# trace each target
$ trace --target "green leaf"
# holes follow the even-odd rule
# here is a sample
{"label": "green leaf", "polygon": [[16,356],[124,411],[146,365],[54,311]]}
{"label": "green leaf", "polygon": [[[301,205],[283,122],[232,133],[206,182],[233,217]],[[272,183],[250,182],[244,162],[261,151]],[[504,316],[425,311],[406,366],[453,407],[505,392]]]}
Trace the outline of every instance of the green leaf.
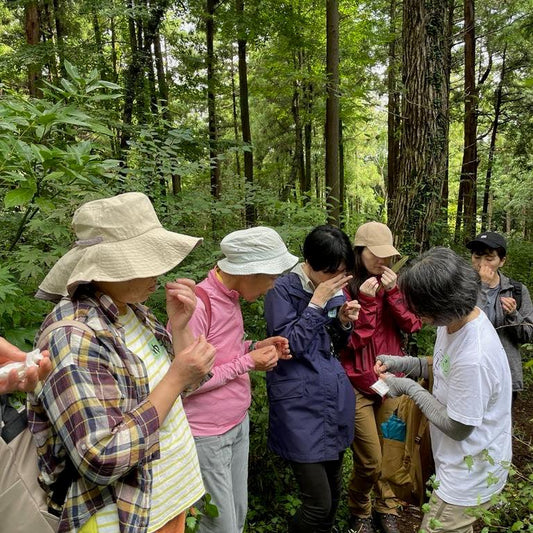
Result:
{"label": "green leaf", "polygon": [[26,205],[32,200],[35,191],[33,189],[25,188],[19,188],[14,190],[8,191],[5,196],[4,203],[5,207],[8,208],[16,207]]}
{"label": "green leaf", "polygon": [[472,469],[474,462],[473,457],[470,455],[468,455],[464,457],[464,459],[465,463],[469,471]]}

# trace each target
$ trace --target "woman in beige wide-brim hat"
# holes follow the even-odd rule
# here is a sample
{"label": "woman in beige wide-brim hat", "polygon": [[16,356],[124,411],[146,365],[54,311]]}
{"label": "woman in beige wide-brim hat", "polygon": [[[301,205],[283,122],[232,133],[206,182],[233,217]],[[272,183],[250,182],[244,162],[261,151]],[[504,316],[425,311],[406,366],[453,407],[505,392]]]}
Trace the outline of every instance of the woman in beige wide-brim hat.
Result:
{"label": "woman in beige wide-brim hat", "polygon": [[[398,399],[392,398],[382,399],[371,387],[376,380],[376,375],[373,370],[377,356],[381,354],[405,355],[402,347],[403,333],[413,333],[421,328],[421,320],[409,310],[397,285],[397,275],[390,267],[394,256],[400,255],[393,245],[393,236],[387,225],[377,222],[368,222],[358,228],[354,240],[355,266],[352,279],[348,286],[347,295],[350,299],[357,299],[361,306],[359,317],[355,324],[348,346],[341,354],[341,362],[356,392],[355,436],[352,446],[354,461],[352,473],[348,489],[348,502],[350,513],[350,527],[361,533],[371,533],[375,531],[373,521],[383,533],[399,533],[397,517],[400,504],[386,480],[381,478],[382,451],[381,440],[381,423],[388,419],[396,407]],[[371,503],[371,492],[376,496]],[[374,522],[371,518],[374,510]]]}
{"label": "woman in beige wide-brim hat", "polygon": [[52,372],[41,388],[29,398],[29,424],[40,455],[41,482],[47,486],[52,497],[51,511],[61,515],[59,530],[89,533],[101,531],[178,533],[184,530],[185,511],[204,494],[204,490],[193,439],[183,410],[180,394],[202,382],[214,362],[214,349],[202,336],[195,340],[187,326],[196,305],[193,280],[181,279],[167,284],[165,290],[171,337],[143,303],[156,289],[157,277],[178,265],[198,243],[200,239],[167,231],[162,227],[148,198],[142,193],[127,193],[83,204],[74,214],[73,227],[77,237],[76,245],[58,261],[40,285],[37,297],[59,301],[43,323],[39,334],[50,350]]}

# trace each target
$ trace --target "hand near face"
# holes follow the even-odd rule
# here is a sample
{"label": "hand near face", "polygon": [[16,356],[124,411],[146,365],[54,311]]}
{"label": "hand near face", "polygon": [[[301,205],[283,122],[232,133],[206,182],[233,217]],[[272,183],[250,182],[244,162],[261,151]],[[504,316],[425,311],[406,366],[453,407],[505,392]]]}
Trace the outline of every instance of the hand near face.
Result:
{"label": "hand near face", "polygon": [[186,327],[196,307],[197,301],[194,290],[195,286],[195,281],[188,279],[183,278],[167,283],[165,287],[167,315],[171,323],[172,328],[181,329]]}
{"label": "hand near face", "polygon": [[497,268],[495,269],[488,265],[483,264],[479,267],[478,272],[482,282],[492,287],[493,286],[497,285],[499,281],[499,277],[498,273]]}
{"label": "hand near face", "polygon": [[370,277],[361,284],[359,291],[366,296],[375,297],[380,285],[376,277]]}
{"label": "hand near face", "polygon": [[381,278],[381,283],[385,290],[389,291],[396,287],[397,281],[397,274],[393,270],[386,266],[383,266],[383,272]]}
{"label": "hand near face", "polygon": [[345,325],[349,324],[351,322],[355,322],[358,318],[361,306],[357,300],[352,300],[344,303],[339,312],[338,317],[341,322]]}
{"label": "hand near face", "polygon": [[503,310],[505,314],[509,314],[513,313],[517,310],[517,306],[516,301],[514,298],[510,297],[502,297],[500,298]]}
{"label": "hand near face", "polygon": [[351,275],[347,275],[343,272],[337,275],[319,283],[315,290],[310,302],[320,307],[324,307],[327,302],[340,290],[347,286],[348,283],[352,277]]}

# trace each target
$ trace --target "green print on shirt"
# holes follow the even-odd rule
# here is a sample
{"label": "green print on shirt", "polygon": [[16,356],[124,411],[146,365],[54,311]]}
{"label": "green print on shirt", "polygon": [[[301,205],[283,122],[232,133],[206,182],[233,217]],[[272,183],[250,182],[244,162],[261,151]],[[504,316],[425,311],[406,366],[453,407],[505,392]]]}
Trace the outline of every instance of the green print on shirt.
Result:
{"label": "green print on shirt", "polygon": [[159,356],[162,352],[163,351],[158,341],[153,341],[155,342],[150,343],[150,347],[152,352],[155,356]]}
{"label": "green print on shirt", "polygon": [[444,375],[448,375],[450,371],[450,359],[448,354],[444,354],[441,361],[441,369]]}

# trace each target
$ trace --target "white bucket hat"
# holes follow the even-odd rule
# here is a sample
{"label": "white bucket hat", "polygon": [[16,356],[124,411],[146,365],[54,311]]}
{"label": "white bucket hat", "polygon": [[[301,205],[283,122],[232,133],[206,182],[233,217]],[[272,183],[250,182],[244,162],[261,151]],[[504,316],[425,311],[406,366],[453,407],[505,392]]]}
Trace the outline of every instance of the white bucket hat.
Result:
{"label": "white bucket hat", "polygon": [[40,285],[36,298],[56,300],[63,296],[73,294],[77,286],[95,281],[119,282],[133,279],[159,276],[175,267],[189,254],[202,239],[167,231],[162,226],[148,197],[142,193],[130,192],[113,197],[89,202],[78,208],[74,214],[72,224],[77,239],[73,248],[58,260]]}
{"label": "white bucket hat", "polygon": [[263,274],[278,275],[292,268],[298,261],[298,257],[289,253],[282,239],[276,231],[267,227],[260,226],[233,232],[224,237],[220,244],[221,251],[226,256],[216,264],[223,272],[234,275]]}

